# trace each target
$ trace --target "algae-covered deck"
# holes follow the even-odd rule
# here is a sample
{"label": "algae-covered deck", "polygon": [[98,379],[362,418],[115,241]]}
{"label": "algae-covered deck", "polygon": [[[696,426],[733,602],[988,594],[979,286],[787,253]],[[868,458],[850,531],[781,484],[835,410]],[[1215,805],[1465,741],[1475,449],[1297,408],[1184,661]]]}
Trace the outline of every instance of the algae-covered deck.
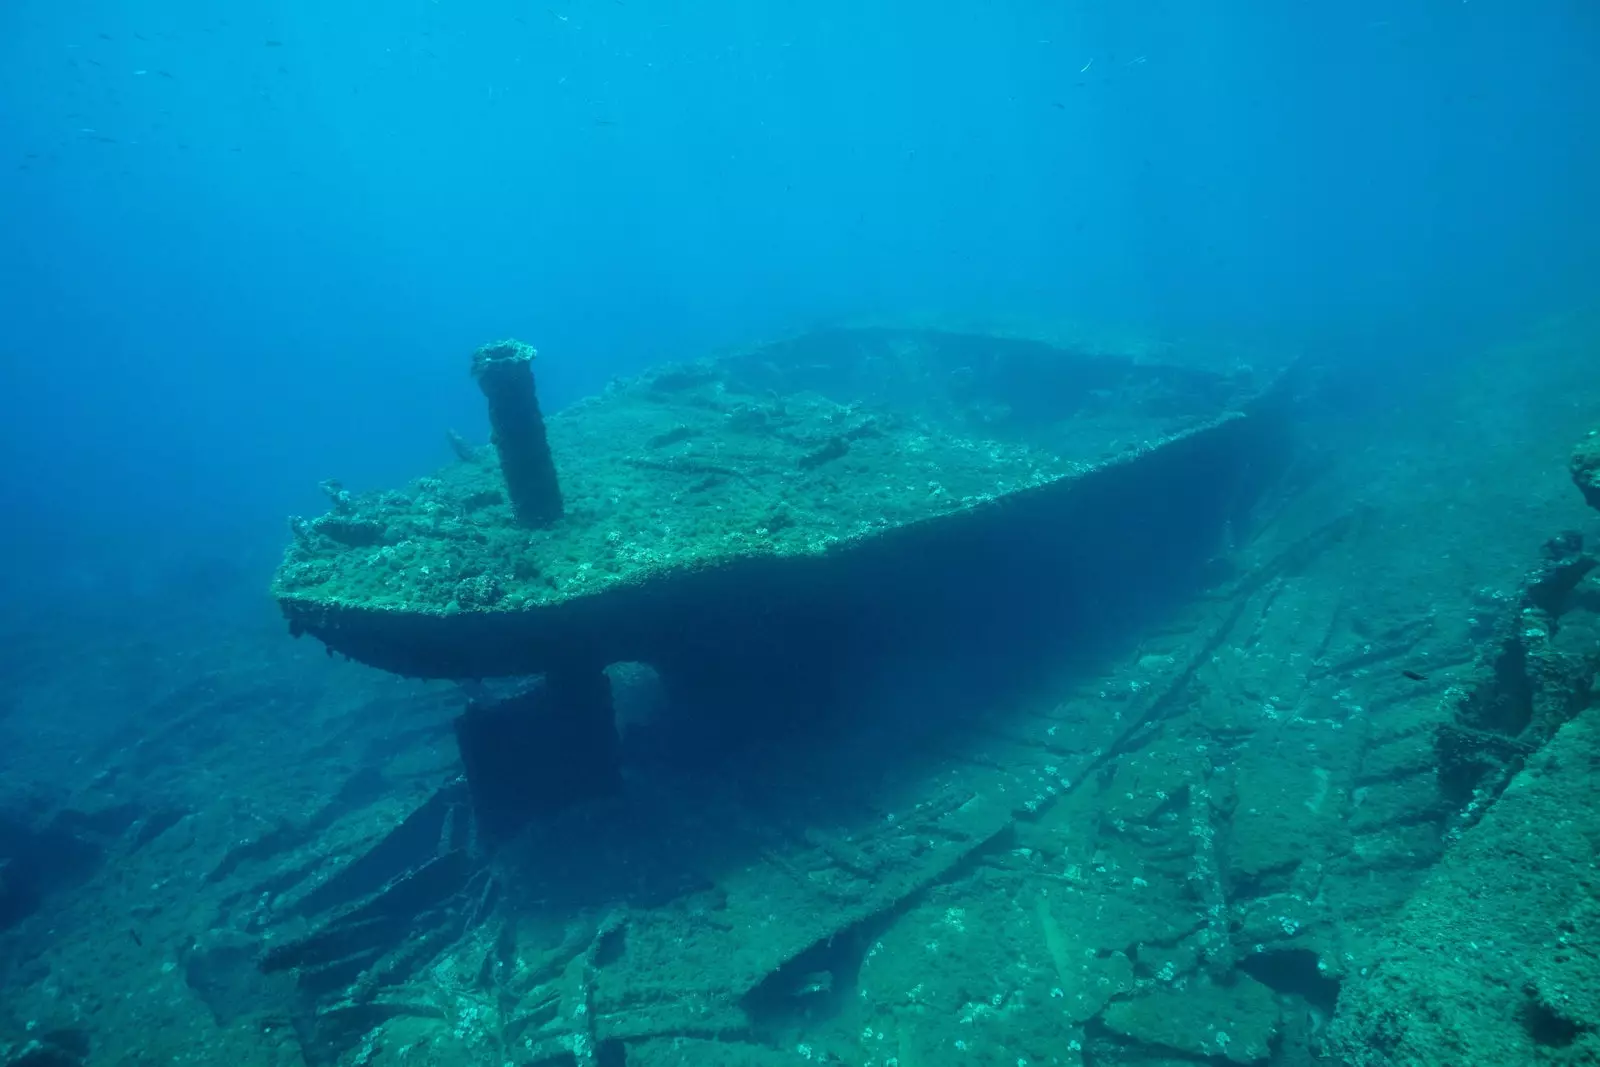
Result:
{"label": "algae-covered deck", "polygon": [[[1007,538],[1036,549],[1039,530],[1028,526],[1108,470],[1134,470],[1164,449],[1226,451],[1200,467],[1225,483],[1205,488],[1225,495],[1244,456],[1233,447],[1262,384],[1248,368],[1214,371],[1059,348],[1039,341],[922,329],[830,329],[724,356],[656,369],[545,420],[565,511],[545,526],[518,523],[494,449],[459,447],[460,460],[401,489],[354,496],[332,489],[333,510],[316,520],[299,521],[273,588],[295,632],[312,632],[335,650],[400,673],[454,677],[507,675],[633,659],[682,664],[740,630],[761,629],[780,615],[805,625],[835,625],[869,599],[903,595],[909,585],[947,582],[952,561],[981,566]],[[1140,491],[1136,479],[1107,491]]]}

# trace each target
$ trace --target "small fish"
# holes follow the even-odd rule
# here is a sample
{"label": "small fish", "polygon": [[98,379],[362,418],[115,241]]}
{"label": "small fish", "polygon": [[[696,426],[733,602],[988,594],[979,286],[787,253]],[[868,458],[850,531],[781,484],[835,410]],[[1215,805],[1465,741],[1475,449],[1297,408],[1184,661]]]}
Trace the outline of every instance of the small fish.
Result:
{"label": "small fish", "polygon": [[144,943],[139,933],[135,929],[131,928],[127,931],[135,945],[142,948]]}
{"label": "small fish", "polygon": [[830,971],[818,971],[806,975],[802,977],[793,992],[795,997],[804,997],[830,993],[833,989],[834,977]]}
{"label": "small fish", "polygon": [[1413,681],[1422,682],[1428,680],[1427,676],[1410,669],[1406,669],[1401,672],[1404,677]]}
{"label": "small fish", "polygon": [[267,40],[264,46],[271,48],[283,47],[283,42],[279,40]]}

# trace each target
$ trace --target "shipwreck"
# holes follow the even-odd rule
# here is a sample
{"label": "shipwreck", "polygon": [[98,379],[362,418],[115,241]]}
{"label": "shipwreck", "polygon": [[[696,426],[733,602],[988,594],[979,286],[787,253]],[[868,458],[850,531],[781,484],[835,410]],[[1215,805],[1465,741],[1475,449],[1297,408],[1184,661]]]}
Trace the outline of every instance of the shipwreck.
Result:
{"label": "shipwreck", "polygon": [[[510,340],[479,349],[472,368],[488,400],[494,447],[478,449],[454,437],[458,460],[403,488],[354,496],[336,489],[328,515],[299,521],[272,588],[291,629],[356,660],[407,676],[464,679],[543,675],[543,688],[508,707],[477,707],[458,733],[482,814],[501,825],[615,782],[616,738],[605,668],[624,661],[653,666],[679,719],[708,745],[836,713],[881,665],[917,661],[965,664],[974,678],[1016,679],[1064,646],[1118,630],[1151,589],[1189,587],[1219,555],[1285,462],[1282,376],[1236,362],[1221,369],[1008,336],[925,328],[831,328],[643,374],[545,419],[538,409],[532,347]],[[506,752],[562,751],[548,775],[513,774]]]}

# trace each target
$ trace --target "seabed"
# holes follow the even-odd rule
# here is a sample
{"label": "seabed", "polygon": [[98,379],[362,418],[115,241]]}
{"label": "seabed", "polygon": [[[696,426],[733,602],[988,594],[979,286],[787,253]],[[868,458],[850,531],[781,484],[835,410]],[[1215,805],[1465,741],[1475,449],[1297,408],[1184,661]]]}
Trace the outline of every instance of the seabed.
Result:
{"label": "seabed", "polygon": [[[550,417],[538,413],[533,350],[504,341],[476,363],[496,432],[488,446],[454,439],[454,462],[401,488],[355,495],[330,482],[328,514],[298,521],[272,587],[292,634],[253,662],[172,696],[159,734],[123,740],[109,777],[8,819],[1,1064],[204,1061],[335,1064],[1163,1065],[1586,1062],[1600,1054],[1592,867],[1600,836],[1590,795],[1599,758],[1600,578],[1582,537],[1600,463],[1587,427],[1551,418],[1537,439],[1503,416],[1483,415],[1460,437],[1465,414],[1595,393],[1581,347],[1545,337],[1540,380],[1486,371],[1405,432],[1403,463],[1318,420],[1311,380],[1290,359],[1204,359],[1179,351],[1117,352],[1025,335],[885,325],[821,330],[644,374]],[[84,873],[69,880],[49,865],[78,847]],[[1524,350],[1486,358],[1486,367],[1526,367]]]}

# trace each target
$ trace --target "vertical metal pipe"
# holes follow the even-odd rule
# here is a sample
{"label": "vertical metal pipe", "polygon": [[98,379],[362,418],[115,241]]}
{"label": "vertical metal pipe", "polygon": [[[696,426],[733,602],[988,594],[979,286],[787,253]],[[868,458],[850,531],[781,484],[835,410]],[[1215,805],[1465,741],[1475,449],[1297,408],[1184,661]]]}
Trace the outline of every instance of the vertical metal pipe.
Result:
{"label": "vertical metal pipe", "polygon": [[473,354],[472,372],[487,400],[494,447],[498,453],[502,474],[518,524],[535,528],[551,524],[563,515],[563,500],[538,401],[531,366],[537,352],[530,346],[514,339],[484,345]]}

